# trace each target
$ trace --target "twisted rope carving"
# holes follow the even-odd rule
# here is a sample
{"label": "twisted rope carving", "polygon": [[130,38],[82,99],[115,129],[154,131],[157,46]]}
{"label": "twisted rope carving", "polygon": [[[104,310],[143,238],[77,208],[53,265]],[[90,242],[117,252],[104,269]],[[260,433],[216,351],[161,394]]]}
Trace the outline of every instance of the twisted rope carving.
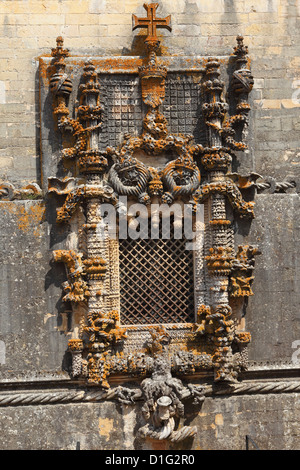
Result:
{"label": "twisted rope carving", "polygon": [[189,437],[195,436],[197,433],[197,427],[195,426],[184,426],[184,427],[178,430],[173,432],[170,437],[170,441],[173,442],[179,442]]}
{"label": "twisted rope carving", "polygon": [[51,404],[85,402],[96,402],[104,400],[110,400],[116,398],[120,395],[119,387],[106,391],[88,392],[81,391],[75,392],[70,391],[60,392],[36,392],[30,393],[26,392],[20,393],[0,394],[0,407],[7,406],[35,405],[42,404]]}
{"label": "twisted rope carving", "polygon": [[49,393],[42,392],[26,393],[4,395],[0,395],[0,406],[9,406],[32,405],[43,404],[62,403],[77,402],[83,400],[84,392],[58,392],[54,393],[48,392]]}
{"label": "twisted rope carving", "polygon": [[68,77],[68,75],[64,73],[65,74],[59,75],[61,74],[55,74],[50,81],[51,92],[53,92],[55,96],[56,96],[61,89],[64,83],[67,82],[67,86],[71,87],[70,86],[71,82]]}
{"label": "twisted rope carving", "polygon": [[264,182],[266,183],[256,183],[255,186],[258,190],[263,190],[268,189],[272,186],[270,185],[272,184],[268,183]]}
{"label": "twisted rope carving", "polygon": [[265,382],[257,383],[248,383],[234,384],[231,386],[218,389],[220,390],[215,390],[211,387],[207,388],[205,394],[207,396],[219,395],[232,394],[236,395],[241,394],[251,394],[274,393],[291,393],[300,391],[300,381],[294,382],[296,381],[291,382],[287,381],[288,382],[273,382],[263,383]]}
{"label": "twisted rope carving", "polygon": [[[36,392],[6,393],[0,394],[0,407],[11,406],[40,405],[74,403],[99,402],[99,401],[119,399],[122,395],[122,386],[109,389],[110,390],[89,392],[81,391],[43,392]],[[213,386],[207,386],[204,391],[205,396],[235,395],[250,394],[285,393],[295,393],[300,392],[300,381],[293,381],[277,382],[261,382],[236,384],[215,390]],[[133,389],[133,403],[136,399],[140,400],[141,396],[138,389]]]}
{"label": "twisted rope carving", "polygon": [[[274,192],[285,191],[288,189],[297,187],[295,182],[275,182],[274,185]],[[255,188],[256,186],[257,190],[267,190],[271,188],[273,188],[272,187],[271,183],[267,182],[263,182],[261,183],[255,183]]]}

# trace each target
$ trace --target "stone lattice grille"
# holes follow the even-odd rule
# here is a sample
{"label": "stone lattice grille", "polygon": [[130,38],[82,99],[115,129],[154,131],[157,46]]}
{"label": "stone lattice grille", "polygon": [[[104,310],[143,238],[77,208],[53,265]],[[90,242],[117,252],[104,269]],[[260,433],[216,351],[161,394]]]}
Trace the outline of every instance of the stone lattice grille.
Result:
{"label": "stone lattice grille", "polygon": [[[117,74],[112,77],[100,76],[101,90],[101,99],[104,110],[103,122],[100,135],[99,146],[104,149],[108,145],[115,146],[120,144],[125,134],[137,135],[141,134],[143,127],[143,118],[147,110],[144,107],[141,96],[141,90],[138,76],[122,75]],[[203,130],[200,124],[199,115],[201,112],[201,99],[199,89],[199,84],[194,82],[191,78],[173,73],[170,73],[166,80],[166,95],[161,110],[168,122],[168,128],[171,133],[175,133],[192,134],[199,142],[203,141]]]}
{"label": "stone lattice grille", "polygon": [[122,76],[115,75],[114,77],[102,78],[101,82],[102,96],[104,111],[103,125],[99,145],[104,148],[107,145],[115,146],[120,144],[125,134],[137,135],[142,132],[143,112],[143,107],[140,86],[138,77]]}
{"label": "stone lattice grille", "polygon": [[180,75],[180,74],[169,73],[166,82],[166,94],[164,102],[161,108],[163,114],[167,120],[170,132],[175,133],[192,134],[197,141],[202,142],[205,137],[202,135],[203,131],[199,117],[201,110],[201,98],[199,88],[199,84],[194,82],[192,78]]}
{"label": "stone lattice grille", "polygon": [[160,239],[128,239],[120,240],[119,248],[120,270],[121,324],[185,323],[194,321],[194,292],[193,269],[193,252],[186,250],[186,239],[174,239],[174,234],[171,233],[169,239],[163,239],[160,234]]}

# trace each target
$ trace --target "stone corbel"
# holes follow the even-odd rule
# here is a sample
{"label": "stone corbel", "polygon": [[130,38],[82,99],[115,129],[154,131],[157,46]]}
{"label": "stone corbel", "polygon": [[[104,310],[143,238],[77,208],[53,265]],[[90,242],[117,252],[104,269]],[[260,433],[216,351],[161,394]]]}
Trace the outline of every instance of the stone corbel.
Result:
{"label": "stone corbel", "polygon": [[112,348],[118,343],[126,338],[126,329],[122,328],[118,325],[118,321],[119,315],[117,311],[100,314],[98,310],[94,311],[89,311],[87,315],[87,325],[84,327],[84,331],[87,335],[89,339],[88,347],[87,366],[87,379],[89,384],[97,384],[104,388],[109,388],[108,379],[110,372],[110,363],[108,359],[108,356]]}
{"label": "stone corbel", "polygon": [[204,399],[204,389],[200,386],[186,386],[180,379],[176,378],[172,375],[172,361],[170,353],[170,338],[163,327],[152,328],[151,335],[151,339],[148,343],[148,352],[151,356],[153,360],[153,365],[151,377],[144,379],[141,383],[141,398],[144,402],[142,409],[142,413],[146,423],[138,430],[137,435],[138,439],[148,440],[156,442],[163,442],[167,449],[168,443],[175,443],[183,441],[188,437],[194,437],[197,433],[197,426],[186,426],[183,424],[184,412],[184,401],[191,398],[195,404],[200,405]]}
{"label": "stone corbel", "polygon": [[63,298],[64,302],[68,301],[77,303],[86,301],[89,295],[87,284],[84,280],[85,273],[85,269],[84,264],[82,260],[83,255],[72,250],[55,250],[53,253],[54,262],[62,262],[66,265],[67,276],[68,280],[64,283],[64,287],[65,295]]}
{"label": "stone corbel", "polygon": [[258,248],[249,245],[241,246],[240,244],[236,255],[232,262],[231,267],[230,282],[229,291],[230,297],[236,298],[253,296],[253,292],[251,286],[253,282],[254,278],[253,272],[254,270],[254,256],[261,254]]}
{"label": "stone corbel", "polygon": [[194,203],[201,203],[207,199],[211,194],[217,193],[226,196],[232,206],[234,210],[236,210],[241,217],[254,218],[254,202],[250,201],[248,202],[244,200],[238,187],[229,179],[226,181],[213,182],[202,185],[199,189],[195,191],[193,195],[193,199]]}

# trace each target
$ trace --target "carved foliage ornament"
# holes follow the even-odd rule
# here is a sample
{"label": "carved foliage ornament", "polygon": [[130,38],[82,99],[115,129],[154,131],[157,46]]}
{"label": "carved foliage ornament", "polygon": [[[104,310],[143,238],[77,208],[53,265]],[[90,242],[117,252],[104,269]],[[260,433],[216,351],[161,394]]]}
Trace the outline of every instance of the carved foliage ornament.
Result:
{"label": "carved foliage ornament", "polygon": [[[166,94],[167,69],[162,58],[158,60],[157,53],[160,42],[157,36],[157,28],[171,29],[170,16],[161,19],[156,16],[158,3],[144,4],[148,17],[138,18],[133,14],[133,28],[148,28],[145,44],[147,54],[137,72],[140,78],[142,99],[146,108],[141,135],[125,134],[122,144],[100,150],[101,132],[105,111],[101,97],[101,79],[91,59],[85,63],[79,88],[79,103],[75,118],[70,118],[68,103],[74,86],[67,72],[68,49],[64,49],[62,37],[57,39],[57,46],[52,52],[54,72],[50,80],[50,88],[53,98],[53,113],[60,132],[72,134],[73,144],[62,149],[62,157],[69,169],[69,160],[75,164],[73,177],[69,173],[62,179],[55,176],[49,179],[49,192],[66,198],[64,203],[57,213],[57,223],[71,222],[79,240],[77,248],[54,251],[54,260],[65,264],[67,272],[64,301],[71,303],[73,311],[73,336],[68,345],[73,358],[72,376],[99,387],[108,388],[113,375],[143,379],[135,399],[144,399],[143,412],[146,424],[139,431],[140,436],[175,442],[195,434],[195,428],[178,424],[184,413],[183,400],[191,398],[200,403],[203,398],[201,387],[184,385],[180,378],[200,372],[213,375],[216,382],[233,382],[246,365],[244,350],[251,336],[240,328],[232,299],[244,299],[253,294],[252,290],[254,257],[258,252],[255,247],[240,246],[235,253],[232,223],[228,216],[228,201],[237,217],[254,218],[253,201],[246,202],[238,186],[230,173],[230,167],[234,151],[247,149],[246,142],[238,138],[247,126],[250,108],[247,99],[253,85],[246,48],[239,36],[232,57],[237,65],[230,82],[229,98],[235,105],[235,114],[230,116],[228,103],[224,101],[224,84],[220,77],[221,62],[216,58],[203,58],[204,68],[199,69],[197,83],[204,100],[202,108],[207,131],[206,142],[198,143],[192,135],[169,133],[167,120],[161,110]],[[203,203],[205,215],[204,246],[196,252],[195,282],[196,315],[194,323],[182,325],[147,325],[143,330],[137,325],[121,325],[119,284],[118,241],[110,237],[106,219],[101,216],[101,208],[105,203],[119,209],[121,196],[129,197],[133,201],[149,205],[154,202],[169,204],[179,201],[189,204],[194,214]],[[125,345],[139,332],[146,338],[144,345],[131,349]],[[148,164],[147,159],[161,161],[167,154],[168,160],[161,164]],[[99,226],[103,234],[99,238]]]}

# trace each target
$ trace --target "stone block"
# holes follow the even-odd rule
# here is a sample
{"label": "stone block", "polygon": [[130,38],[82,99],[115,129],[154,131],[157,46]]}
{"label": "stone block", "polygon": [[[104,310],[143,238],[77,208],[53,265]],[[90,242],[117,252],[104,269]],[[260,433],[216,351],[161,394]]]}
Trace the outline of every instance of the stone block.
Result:
{"label": "stone block", "polygon": [[245,3],[245,10],[251,13],[251,12],[255,13],[259,12],[264,13],[277,13],[279,4],[279,0],[261,0],[263,1],[257,0],[252,1],[250,0],[246,0]]}
{"label": "stone block", "polygon": [[13,158],[11,157],[5,157],[1,156],[0,159],[0,166],[3,171],[6,168],[11,168],[13,165]]}
{"label": "stone block", "polygon": [[[299,275],[298,271],[300,262],[293,246],[294,234],[299,232],[299,222],[293,215],[299,211],[299,196],[295,194],[268,194],[263,194],[256,197],[256,217],[251,225],[251,229],[248,237],[244,238],[243,243],[252,243],[258,246],[262,254],[255,259],[255,277],[253,288],[255,295],[250,299],[246,319],[247,328],[252,332],[252,342],[249,347],[249,352],[251,360],[259,362],[268,361],[286,361],[291,364],[291,343],[300,337],[300,325],[291,331],[285,326],[294,322],[298,308],[299,296],[295,282]],[[259,310],[262,315],[255,315]]]}
{"label": "stone block", "polygon": [[99,24],[108,25],[127,25],[125,24],[131,25],[132,21],[131,19],[132,17],[131,15],[127,13],[123,14],[119,13],[109,13],[111,14],[104,15],[100,15],[99,18]]}

